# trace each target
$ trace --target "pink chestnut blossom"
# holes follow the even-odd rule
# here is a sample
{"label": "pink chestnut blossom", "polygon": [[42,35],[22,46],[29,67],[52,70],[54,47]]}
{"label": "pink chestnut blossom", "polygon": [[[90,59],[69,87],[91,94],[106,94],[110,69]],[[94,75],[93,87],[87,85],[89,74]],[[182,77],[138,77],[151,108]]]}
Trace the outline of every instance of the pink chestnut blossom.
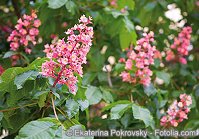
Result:
{"label": "pink chestnut blossom", "polygon": [[[154,34],[155,33],[151,32],[147,34],[145,32],[143,35],[144,37],[137,41],[137,45],[134,49],[130,48],[127,53],[127,60],[123,59],[125,58],[120,58],[119,62],[125,62],[125,70],[127,70],[123,72],[119,75],[121,76],[123,81],[125,82],[134,83],[138,82],[146,86],[150,84],[151,80],[152,72],[149,68],[150,65],[154,64],[155,53],[157,53],[156,47],[151,45],[150,42],[151,44],[154,40]],[[132,76],[129,73],[127,77],[127,73],[128,73],[132,71],[134,74],[134,76]]]}
{"label": "pink chestnut blossom", "polygon": [[167,53],[166,60],[167,61],[175,61],[179,62],[183,64],[187,64],[187,60],[185,59],[185,56],[189,55],[188,54],[188,47],[190,44],[191,35],[190,35],[192,32],[192,28],[190,27],[184,27],[180,33],[179,33],[177,38],[174,39],[174,43],[171,45],[169,50],[167,50],[166,55]]}
{"label": "pink chestnut blossom", "polygon": [[176,100],[172,103],[167,111],[167,115],[163,116],[160,120],[160,125],[165,127],[169,127],[172,126],[177,127],[179,123],[183,121],[184,119],[188,119],[187,115],[190,111],[189,105],[190,106],[192,104],[192,100],[191,96],[190,96],[186,94],[181,94],[180,96],[180,100],[179,102]]}
{"label": "pink chestnut blossom", "polygon": [[[92,44],[93,32],[93,28],[89,26],[88,25],[88,24],[92,24],[91,20],[93,19],[91,17],[87,18],[84,15],[80,17],[79,24],[78,24],[64,32],[68,35],[67,40],[67,42],[65,42],[64,38],[55,42],[56,43],[49,44],[51,45],[47,44],[46,43],[44,52],[46,53],[47,58],[51,59],[42,64],[42,75],[54,78],[55,80],[53,87],[58,83],[61,84],[66,84],[68,87],[70,92],[76,95],[77,89],[76,83],[78,82],[77,77],[75,74],[77,74],[82,77],[83,75],[82,64],[86,64],[86,56],[89,51]],[[79,33],[74,33],[77,32]]]}
{"label": "pink chestnut blossom", "polygon": [[25,52],[29,54],[32,52],[31,47],[27,46],[30,44],[34,46],[35,44],[36,46],[36,37],[38,36],[39,32],[38,28],[41,24],[40,20],[38,19],[35,11],[32,11],[31,15],[26,15],[24,14],[22,18],[21,18],[16,22],[18,23],[15,27],[15,28],[10,35],[7,40],[8,42],[12,42],[10,44],[10,49],[14,51],[17,51],[21,45],[25,47]]}

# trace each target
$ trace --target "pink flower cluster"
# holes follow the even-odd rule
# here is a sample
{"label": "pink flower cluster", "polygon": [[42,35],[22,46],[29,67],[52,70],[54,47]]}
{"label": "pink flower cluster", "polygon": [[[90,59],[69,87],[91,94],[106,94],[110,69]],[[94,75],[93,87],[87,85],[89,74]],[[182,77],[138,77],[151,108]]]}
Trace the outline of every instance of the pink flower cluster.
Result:
{"label": "pink flower cluster", "polygon": [[143,35],[144,37],[137,41],[137,46],[136,46],[133,51],[132,48],[127,52],[127,60],[126,60],[123,58],[120,59],[119,62],[124,62],[125,64],[125,71],[123,71],[120,75],[125,83],[126,82],[132,83],[134,84],[138,82],[146,86],[150,84],[151,80],[150,76],[152,76],[152,72],[149,68],[150,64],[154,64],[154,55],[157,50],[156,51],[156,47],[151,45],[150,43],[154,42],[154,34],[155,33],[151,32],[147,34],[145,32]]}
{"label": "pink flower cluster", "polygon": [[192,100],[191,96],[185,94],[181,94],[180,96],[180,100],[179,103],[176,99],[169,108],[167,112],[167,115],[162,117],[160,121],[161,126],[168,127],[172,126],[177,127],[179,123],[183,121],[184,119],[188,119],[187,115],[190,111],[190,108],[187,107],[190,106],[192,104]]}
{"label": "pink flower cluster", "polygon": [[66,43],[64,39],[58,41],[53,44],[48,45],[45,45],[45,50],[43,51],[47,54],[45,55],[51,60],[42,64],[42,75],[54,78],[55,80],[53,87],[58,83],[59,84],[66,84],[68,87],[71,93],[75,94],[77,90],[76,84],[78,80],[76,75],[75,77],[75,73],[81,76],[82,78],[83,73],[82,68],[82,64],[86,64],[86,56],[89,51],[92,44],[93,32],[93,28],[87,25],[92,24],[91,20],[93,19],[91,17],[87,18],[84,15],[80,17],[79,24],[78,24],[64,32],[68,35]]}
{"label": "pink flower cluster", "polygon": [[36,37],[38,36],[39,32],[38,28],[41,24],[40,20],[38,19],[35,11],[32,11],[31,16],[24,14],[22,18],[21,18],[16,22],[18,23],[15,27],[15,28],[10,35],[7,40],[8,42],[12,42],[10,44],[11,50],[16,51],[18,50],[20,46],[24,46],[25,48],[25,52],[29,54],[32,52],[30,51],[32,51],[30,46],[28,46],[30,41],[34,47],[35,44],[36,46]]}
{"label": "pink flower cluster", "polygon": [[192,32],[192,28],[190,27],[184,27],[180,33],[179,33],[178,37],[174,39],[174,43],[170,46],[170,49],[165,53],[167,54],[166,59],[168,61],[175,61],[179,62],[183,64],[186,64],[187,62],[187,60],[183,57],[188,55],[188,47],[190,44],[191,35],[190,35]]}

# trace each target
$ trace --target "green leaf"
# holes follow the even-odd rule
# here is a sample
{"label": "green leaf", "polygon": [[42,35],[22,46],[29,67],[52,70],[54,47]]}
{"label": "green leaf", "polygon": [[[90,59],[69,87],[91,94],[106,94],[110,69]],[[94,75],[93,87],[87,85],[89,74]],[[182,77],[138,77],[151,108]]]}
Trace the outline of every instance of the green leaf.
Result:
{"label": "green leaf", "polygon": [[120,100],[116,102],[114,102],[112,103],[102,109],[102,112],[106,111],[119,104],[130,104],[131,102],[127,100]]}
{"label": "green leaf", "polygon": [[75,101],[72,99],[68,99],[70,100],[67,100],[65,105],[66,109],[66,112],[69,118],[71,118],[76,115],[79,111],[79,104]]}
{"label": "green leaf", "polygon": [[0,112],[0,122],[3,118],[3,112]]}
{"label": "green leaf", "polygon": [[105,88],[101,87],[100,88],[102,92],[102,98],[108,103],[110,103],[114,101],[113,98],[112,94],[107,90]]}
{"label": "green leaf", "polygon": [[80,107],[81,111],[83,111],[89,107],[89,101],[87,100],[82,101],[84,100],[79,100],[77,101]]}
{"label": "green leaf", "polygon": [[154,130],[154,121],[152,116],[151,115],[150,111],[147,109],[142,107],[135,104],[132,105],[133,115],[135,119],[137,119],[142,120],[145,124],[146,127],[151,126]]}
{"label": "green leaf", "polygon": [[28,71],[21,74],[15,77],[14,83],[17,87],[17,89],[21,89],[26,81],[29,80],[34,80],[39,74],[39,72],[35,71],[30,70],[32,71]]}
{"label": "green leaf", "polygon": [[121,63],[117,63],[115,66],[115,70],[119,73],[122,73],[120,72],[124,71],[125,67],[125,65]]}
{"label": "green leaf", "polygon": [[86,91],[86,96],[88,100],[90,105],[96,104],[99,103],[102,98],[102,94],[99,88],[98,88],[94,86],[88,86],[87,90]]}
{"label": "green leaf", "polygon": [[157,71],[156,74],[156,76],[164,81],[167,86],[170,82],[170,74],[167,73],[163,71]]}
{"label": "green leaf", "polygon": [[45,93],[39,96],[38,104],[40,108],[44,107],[45,106],[45,102],[47,97],[47,93]]}
{"label": "green leaf", "polygon": [[42,63],[45,63],[43,62],[48,61],[48,58],[38,58],[32,62],[27,68],[30,70],[37,69],[40,67],[41,67]]}
{"label": "green leaf", "polygon": [[75,11],[77,7],[75,3],[71,0],[70,0],[66,2],[65,5],[65,6],[69,13],[70,12],[73,16],[75,13]]}
{"label": "green leaf", "polygon": [[21,128],[19,132],[19,135],[14,139],[54,139],[54,137],[56,134],[56,129],[58,129],[58,127],[55,123],[48,121],[42,121],[36,120],[38,121],[32,121],[28,123]]}
{"label": "green leaf", "polygon": [[[129,32],[127,28],[123,27],[121,30],[119,35],[120,43],[121,48],[124,49],[129,47],[131,43],[134,43],[135,45],[137,36],[135,32],[136,31],[133,31]],[[130,30],[130,27],[129,28]]]}
{"label": "green leaf", "polygon": [[57,93],[57,89],[55,88],[50,89],[52,90],[53,95],[57,97],[59,99],[60,99],[60,95]]}
{"label": "green leaf", "polygon": [[199,126],[199,122],[198,119],[190,119],[192,120],[188,121],[184,128],[184,129],[189,130],[197,130]]}
{"label": "green leaf", "polygon": [[125,25],[124,24],[123,20],[122,19],[124,18],[120,17],[122,18],[118,17],[120,18],[114,19],[109,21],[109,23],[106,27],[105,29],[108,34],[112,37],[114,37],[114,36],[119,34],[121,29],[121,26]]}
{"label": "green leaf", "polygon": [[124,127],[125,128],[126,128],[133,122],[132,113],[125,113],[123,117],[121,118],[121,122]]}
{"label": "green leaf", "polygon": [[56,9],[61,7],[69,0],[48,0],[48,7],[54,9]]}
{"label": "green leaf", "polygon": [[4,58],[8,58],[12,56],[17,54],[17,52],[13,51],[9,51],[5,53],[3,57]]}
{"label": "green leaf", "polygon": [[15,90],[16,90],[16,86],[14,84],[14,78],[19,74],[23,73],[24,71],[24,69],[20,67],[13,67],[15,68],[10,68],[3,72],[3,73],[0,77],[0,90],[3,91],[11,92]]}
{"label": "green leaf", "polygon": [[82,128],[85,129],[85,127],[79,123],[76,119],[69,119],[71,120],[67,120],[63,122],[63,124],[66,130],[67,129],[68,129],[75,125],[81,125]]}
{"label": "green leaf", "polygon": [[124,17],[123,21],[124,21],[125,26],[129,33],[130,32],[131,32],[135,30],[134,25],[127,17]]}
{"label": "green leaf", "polygon": [[156,89],[152,83],[151,82],[148,86],[144,86],[144,91],[146,95],[147,93],[147,97],[148,96],[156,94],[157,90]]}
{"label": "green leaf", "polygon": [[120,9],[125,8],[127,6],[130,10],[134,10],[135,4],[134,0],[118,0],[117,2],[119,10]]}
{"label": "green leaf", "polygon": [[111,119],[120,119],[126,110],[129,108],[130,104],[119,104],[115,106],[111,109],[110,116],[111,114]]}
{"label": "green leaf", "polygon": [[97,74],[98,73],[88,72],[84,74],[82,81],[82,85],[87,85],[91,83],[95,78]]}

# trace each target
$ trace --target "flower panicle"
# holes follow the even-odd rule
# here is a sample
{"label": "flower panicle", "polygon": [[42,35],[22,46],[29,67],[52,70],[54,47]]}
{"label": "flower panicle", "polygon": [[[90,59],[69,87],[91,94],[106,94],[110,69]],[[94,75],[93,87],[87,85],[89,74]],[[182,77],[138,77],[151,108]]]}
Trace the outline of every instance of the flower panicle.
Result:
{"label": "flower panicle", "polygon": [[160,125],[164,127],[172,127],[170,126],[177,127],[184,119],[188,119],[187,113],[188,114],[190,112],[190,108],[189,107],[192,103],[192,99],[190,95],[185,94],[181,94],[180,97],[180,101],[175,100],[170,106],[167,111],[167,114],[160,119]]}
{"label": "flower panicle", "polygon": [[184,27],[180,33],[179,32],[178,37],[174,38],[174,42],[166,52],[166,61],[175,61],[179,62],[183,64],[187,64],[187,61],[185,57],[186,56],[188,55],[188,47],[190,44],[191,35],[192,31],[192,28],[188,26],[189,27]]}
{"label": "flower panicle", "polygon": [[[127,55],[127,60],[126,60],[123,58],[122,58],[118,61],[126,63],[125,64],[125,71],[123,71],[120,75],[122,78],[123,82],[127,82],[135,84],[135,83],[139,83],[144,85],[146,86],[150,84],[151,80],[152,72],[149,67],[149,66],[154,64],[154,60],[156,51],[156,46],[152,46],[154,45],[150,44],[154,42],[154,33],[152,32],[148,33],[144,33],[143,36],[145,36],[137,41],[137,45],[133,50],[132,48],[128,50]],[[131,73],[133,70],[133,76]]]}
{"label": "flower panicle", "polygon": [[41,21],[37,18],[36,11],[33,10],[31,14],[32,15],[28,15],[24,14],[22,18],[21,18],[17,21],[17,25],[15,25],[15,30],[12,31],[10,35],[7,39],[8,42],[10,42],[10,49],[14,51],[16,51],[18,50],[20,46],[24,46],[25,50],[26,53],[29,54],[33,51],[32,50],[30,46],[29,47],[30,42],[34,47],[37,43],[37,37],[39,33],[38,27],[41,25]]}
{"label": "flower panicle", "polygon": [[89,51],[92,44],[93,32],[93,28],[89,26],[88,25],[92,23],[92,18],[90,17],[87,18],[85,15],[82,15],[79,20],[79,24],[77,24],[73,27],[69,29],[65,32],[68,36],[67,39],[67,43],[64,38],[57,41],[56,43],[52,44],[47,44],[46,43],[44,53],[45,51],[46,55],[50,60],[42,64],[42,75],[56,79],[54,85],[57,83],[62,84],[66,84],[71,92],[75,94],[77,90],[76,83],[78,82],[77,77],[75,73],[82,77],[83,75],[82,64],[86,64],[86,56]]}

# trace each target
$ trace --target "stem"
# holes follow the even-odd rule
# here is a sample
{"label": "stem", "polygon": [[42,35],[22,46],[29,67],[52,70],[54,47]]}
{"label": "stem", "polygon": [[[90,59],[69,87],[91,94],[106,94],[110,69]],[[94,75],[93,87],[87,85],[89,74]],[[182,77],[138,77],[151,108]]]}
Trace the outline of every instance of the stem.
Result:
{"label": "stem", "polygon": [[107,73],[107,74],[109,86],[112,88],[113,87],[111,79],[110,72]]}
{"label": "stem", "polygon": [[86,111],[86,115],[87,123],[87,127],[90,127],[90,117],[89,108],[88,108],[84,111]]}
{"label": "stem", "polygon": [[51,96],[52,104],[53,109],[55,117],[58,121],[59,121],[55,108],[53,96]]}
{"label": "stem", "polygon": [[18,109],[21,108],[28,107],[26,106],[31,106],[36,104],[38,103],[30,103],[32,104],[27,104],[23,106],[13,107],[15,108],[10,108],[2,110],[0,110],[0,112],[5,112]]}
{"label": "stem", "polygon": [[[60,72],[59,72],[57,77],[52,87],[55,87],[57,83],[60,79],[62,74],[64,71],[67,64],[63,66]],[[72,49],[69,56],[67,57],[69,61],[70,57],[70,56],[74,50],[75,47],[77,43],[76,43]]]}
{"label": "stem", "polygon": [[132,103],[133,101],[133,97],[131,92],[130,99]]}
{"label": "stem", "polygon": [[108,70],[106,66],[105,67],[105,68],[107,72],[108,83],[110,88],[114,87],[113,86],[112,84],[110,72]]}

